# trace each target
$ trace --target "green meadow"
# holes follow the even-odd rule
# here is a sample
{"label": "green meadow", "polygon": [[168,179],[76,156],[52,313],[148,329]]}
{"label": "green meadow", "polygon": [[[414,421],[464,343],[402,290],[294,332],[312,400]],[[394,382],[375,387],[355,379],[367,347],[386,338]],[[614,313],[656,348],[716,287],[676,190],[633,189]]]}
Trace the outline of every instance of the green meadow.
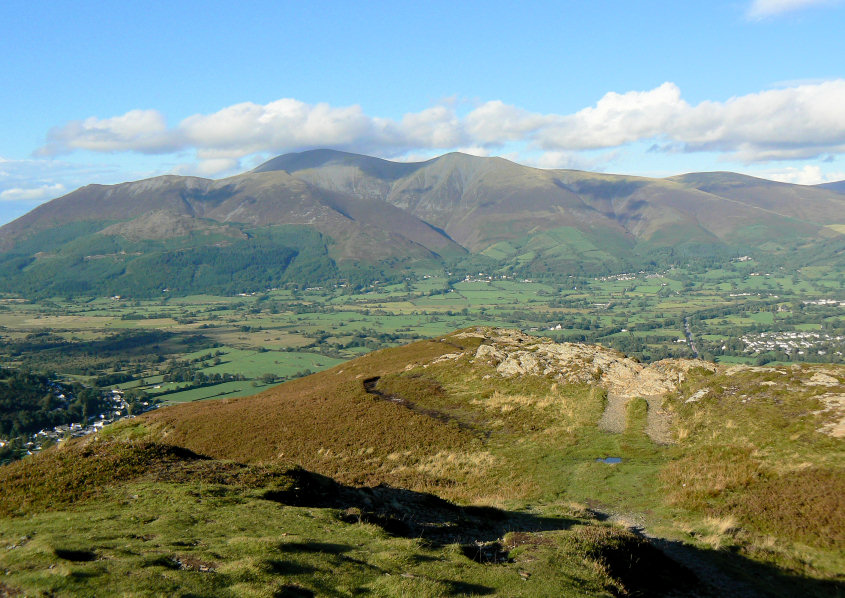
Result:
{"label": "green meadow", "polygon": [[[716,361],[751,363],[802,361],[842,362],[845,315],[834,301],[845,299],[843,273],[831,266],[812,266],[787,273],[776,269],[767,273],[756,261],[726,261],[718,267],[701,270],[691,266],[602,277],[576,276],[529,279],[482,271],[458,277],[441,270],[409,271],[404,283],[378,283],[360,287],[345,285],[303,288],[293,285],[265,292],[232,296],[164,296],[155,300],[123,298],[54,299],[31,302],[12,296],[0,297],[0,351],[9,365],[49,372],[87,383],[104,374],[125,373],[132,376],[135,387],[168,403],[246,394],[273,379],[279,381],[322,370],[377,348],[434,336],[471,325],[511,326],[559,341],[602,343],[645,361],[693,355],[683,326],[686,321],[699,356]],[[185,365],[206,376],[229,374],[244,378],[237,383],[224,380],[199,381],[160,382],[167,372]],[[761,333],[818,332],[808,348],[786,340],[786,346],[766,345]],[[490,251],[518,251],[502,243]],[[208,353],[220,353],[207,360],[194,361]],[[565,236],[570,244],[587,242]]]}

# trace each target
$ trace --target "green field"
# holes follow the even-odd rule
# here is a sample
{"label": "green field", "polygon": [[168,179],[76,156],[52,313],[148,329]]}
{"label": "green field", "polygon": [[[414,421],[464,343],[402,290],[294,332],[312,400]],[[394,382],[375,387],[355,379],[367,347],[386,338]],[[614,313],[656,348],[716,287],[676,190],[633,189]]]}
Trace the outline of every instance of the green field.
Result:
{"label": "green field", "polygon": [[[132,374],[135,386],[152,395],[188,386],[186,390],[160,396],[167,402],[249,394],[271,377],[281,381],[321,370],[374,349],[474,325],[510,326],[560,341],[601,343],[645,360],[692,356],[690,344],[676,341],[684,338],[684,318],[688,321],[699,356],[727,362],[762,363],[769,361],[843,361],[845,318],[839,306],[828,302],[845,298],[843,273],[831,266],[813,266],[793,272],[763,272],[755,261],[726,261],[715,268],[679,267],[653,272],[634,272],[604,277],[558,276],[553,280],[517,278],[492,271],[454,277],[443,271],[409,272],[404,283],[374,284],[359,288],[342,285],[308,288],[289,287],[239,296],[167,296],[154,300],[91,298],[72,301],[56,298],[33,303],[14,296],[0,297],[0,354],[9,365],[50,372],[87,383],[96,377],[119,372]],[[761,334],[773,332],[785,335],[791,332],[819,333],[809,346],[767,346]],[[189,381],[162,382],[166,372],[186,367],[205,376],[229,374],[243,378],[237,381]],[[503,245],[494,251],[513,251]],[[211,359],[197,359],[212,352]]]}

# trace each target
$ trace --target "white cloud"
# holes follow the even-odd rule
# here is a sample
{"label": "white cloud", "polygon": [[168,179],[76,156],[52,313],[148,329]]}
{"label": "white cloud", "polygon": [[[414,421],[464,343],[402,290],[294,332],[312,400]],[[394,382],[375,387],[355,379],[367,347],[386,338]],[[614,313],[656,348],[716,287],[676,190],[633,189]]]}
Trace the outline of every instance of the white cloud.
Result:
{"label": "white cloud", "polygon": [[155,110],[132,110],[123,115],[104,119],[93,117],[82,120],[69,122],[63,126],[52,129],[48,134],[48,143],[37,152],[41,156],[51,156],[66,153],[76,150],[86,150],[100,152],[134,151],[144,153],[163,153],[173,151],[181,145],[173,131],[169,131],[163,115]]}
{"label": "white cloud", "polygon": [[304,147],[324,145],[341,146],[375,135],[377,126],[375,120],[365,116],[359,106],[335,108],[324,103],[309,105],[294,99],[283,99],[264,105],[244,103],[231,106],[209,115],[195,115],[183,120],[175,134],[183,136],[188,144],[203,150],[225,153],[230,157],[238,157],[276,147]]}
{"label": "white cloud", "polygon": [[560,119],[554,115],[542,115],[531,113],[520,108],[508,105],[498,100],[485,103],[471,112],[466,118],[466,130],[471,137],[479,143],[485,143],[498,144],[509,141],[521,140],[533,134],[542,127]]}
{"label": "white cloud", "polygon": [[103,152],[130,151],[145,153],[171,153],[178,149],[193,149],[201,162],[195,171],[210,175],[236,167],[238,161],[251,156],[326,147],[391,156],[422,155],[465,147],[487,152],[493,149],[512,150],[517,143],[531,151],[564,152],[557,157],[553,153],[542,160],[559,163],[565,152],[617,148],[643,141],[664,152],[715,152],[747,163],[791,159],[806,159],[845,152],[845,78],[762,91],[721,101],[705,101],[693,106],[684,99],[678,86],[670,81],[648,91],[608,92],[594,104],[571,114],[536,113],[498,101],[489,101],[461,116],[453,102],[437,105],[395,120],[365,114],[360,106],[335,107],[325,103],[309,104],[293,99],[282,99],[266,104],[240,103],[209,114],[197,114],[168,129],[163,116],[154,110],[136,110],[114,118],[77,120],[52,130],[41,153],[52,155],[80,150]]}
{"label": "white cloud", "polygon": [[845,180],[845,172],[823,172],[820,166],[814,165],[805,165],[803,168],[789,167],[779,170],[753,173],[752,175],[776,181],[804,185],[815,185],[830,182]]}
{"label": "white cloud", "polygon": [[816,6],[836,4],[836,0],[753,0],[750,5],[746,13],[749,19],[761,19]]}
{"label": "white cloud", "polygon": [[621,146],[628,143],[662,136],[672,129],[679,118],[689,109],[689,105],[682,99],[680,89],[672,83],[667,82],[652,90],[646,91],[633,91],[622,94],[610,92],[601,98],[595,106],[585,108],[572,115],[557,117],[538,133],[537,140],[545,149],[591,149]]}
{"label": "white cloud", "polygon": [[793,88],[770,90],[733,98],[723,102],[705,101],[693,107],[681,98],[680,91],[674,84],[666,83],[649,92],[607,93],[596,105],[560,119],[536,133],[535,139],[544,149],[565,150],[618,147],[632,142],[654,140],[661,142],[656,146],[676,150],[722,152],[745,162],[812,158],[828,153],[837,154],[845,151],[845,80],[840,79],[812,85],[802,85]]}
{"label": "white cloud", "polygon": [[[522,159],[522,163],[544,169],[560,169],[594,171],[603,171],[609,163],[614,161],[618,156],[618,152],[603,152],[598,155],[586,155],[580,152],[564,151],[544,151],[539,156]],[[519,161],[519,157],[515,161]]]}
{"label": "white cloud", "polygon": [[31,202],[39,202],[59,196],[65,192],[65,187],[60,184],[47,184],[39,187],[31,188],[11,188],[0,192],[0,201]]}
{"label": "white cloud", "polygon": [[460,121],[452,108],[441,105],[430,108],[418,113],[405,114],[398,126],[383,120],[381,122],[385,132],[390,132],[384,141],[392,141],[397,144],[421,147],[443,148],[456,147],[466,142]]}

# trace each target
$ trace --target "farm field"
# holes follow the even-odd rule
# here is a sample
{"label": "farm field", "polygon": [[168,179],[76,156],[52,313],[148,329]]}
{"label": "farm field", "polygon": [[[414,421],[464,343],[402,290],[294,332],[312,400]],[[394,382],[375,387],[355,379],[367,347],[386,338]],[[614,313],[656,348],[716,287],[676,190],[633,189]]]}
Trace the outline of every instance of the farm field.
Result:
{"label": "farm field", "polygon": [[370,351],[475,325],[509,326],[558,341],[601,343],[647,362],[667,357],[697,357],[730,363],[842,362],[845,340],[843,274],[833,267],[815,266],[792,272],[765,272],[753,259],[730,260],[716,268],[679,267],[661,271],[624,273],[605,277],[560,277],[542,280],[521,279],[494,272],[457,276],[445,271],[409,272],[404,284],[386,283],[354,288],[346,286],[300,288],[295,286],[236,296],[165,296],[156,300],[138,300],[128,297],[43,300],[35,303],[11,296],[0,297],[0,351],[6,365],[56,374],[60,378],[91,384],[106,375],[121,374],[125,379],[120,388],[134,388],[164,403],[249,395],[268,385],[316,372]]}

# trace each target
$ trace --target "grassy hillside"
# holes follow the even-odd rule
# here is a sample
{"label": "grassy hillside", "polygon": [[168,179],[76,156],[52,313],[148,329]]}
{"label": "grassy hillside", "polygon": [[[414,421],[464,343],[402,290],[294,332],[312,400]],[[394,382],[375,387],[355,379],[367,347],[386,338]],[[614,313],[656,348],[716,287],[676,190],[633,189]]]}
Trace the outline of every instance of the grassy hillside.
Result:
{"label": "grassy hillside", "polygon": [[[337,265],[328,255],[330,241],[312,229],[292,225],[242,231],[233,227],[238,236],[214,231],[193,231],[183,236],[167,240],[127,238],[121,235],[106,235],[93,231],[63,243],[53,238],[54,229],[48,229],[23,242],[15,251],[0,255],[0,291],[17,293],[27,296],[129,295],[137,297],[161,296],[162,291],[181,295],[207,291],[229,294],[262,290],[293,280],[305,283],[322,281],[337,275]],[[77,224],[74,228],[91,230],[93,223]]]}
{"label": "grassy hillside", "polygon": [[837,595],[843,581],[843,404],[845,371],[836,365],[761,368],[716,366],[701,361],[667,360],[645,366],[606,348],[552,343],[510,330],[472,328],[436,339],[380,351],[248,397],[168,407],[110,428],[94,439],[72,443],[1,469],[0,536],[12,547],[0,559],[7,572],[4,590],[77,594],[108,592],[144,595],[165,592],[199,595],[425,595],[590,596],[613,595]]}
{"label": "grassy hillside", "polygon": [[[1,559],[7,572],[0,588],[5,594],[172,596],[456,596],[461,595],[612,596],[628,592],[662,594],[666,589],[691,588],[686,571],[629,531],[599,523],[587,513],[551,516],[458,506],[431,495],[390,488],[355,489],[297,468],[274,465],[258,466],[211,460],[178,448],[142,442],[101,441],[78,444],[2,471],[4,484],[2,540],[9,545]],[[20,501],[33,492],[62,497],[60,501]],[[65,474],[52,479],[56,469]],[[23,483],[24,475],[36,481]]]}

